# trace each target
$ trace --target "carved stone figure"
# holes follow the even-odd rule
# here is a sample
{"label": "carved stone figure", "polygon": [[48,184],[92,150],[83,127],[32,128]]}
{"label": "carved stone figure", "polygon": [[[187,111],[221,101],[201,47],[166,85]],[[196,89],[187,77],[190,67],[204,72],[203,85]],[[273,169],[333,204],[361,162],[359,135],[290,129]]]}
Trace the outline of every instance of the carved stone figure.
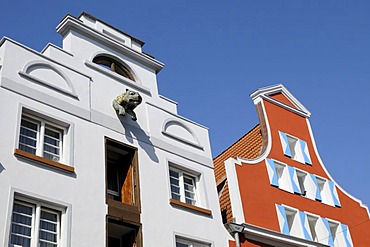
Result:
{"label": "carved stone figure", "polygon": [[131,116],[132,120],[136,121],[137,119],[135,112],[133,110],[142,102],[142,98],[139,93],[126,89],[126,91],[120,95],[116,97],[113,101],[113,106],[116,111],[118,111],[119,116],[120,115],[125,115],[125,113],[129,114]]}

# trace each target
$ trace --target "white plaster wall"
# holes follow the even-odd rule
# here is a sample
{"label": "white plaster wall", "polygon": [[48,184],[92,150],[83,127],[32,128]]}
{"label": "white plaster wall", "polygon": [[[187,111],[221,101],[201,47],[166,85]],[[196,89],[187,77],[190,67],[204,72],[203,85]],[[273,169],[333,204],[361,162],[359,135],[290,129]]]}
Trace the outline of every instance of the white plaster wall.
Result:
{"label": "white plaster wall", "polygon": [[[64,202],[71,206],[71,225],[70,246],[105,246],[105,222],[107,211],[105,200],[105,161],[104,138],[108,137],[138,148],[141,205],[144,246],[174,246],[174,238],[176,234],[206,241],[216,246],[225,246],[228,238],[222,223],[217,195],[207,128],[176,115],[176,104],[158,96],[155,72],[145,66],[85,36],[70,32],[64,39],[64,48],[74,56],[65,54],[56,48],[48,48],[45,54],[50,56],[51,60],[15,42],[7,41],[0,46],[0,57],[5,64],[1,69],[0,88],[0,124],[2,131],[0,145],[0,245],[5,245],[6,230],[9,225],[11,198],[11,188],[18,190],[27,191],[44,198],[49,198]],[[71,164],[75,169],[75,175],[70,175],[36,163],[15,157],[13,153],[18,139],[17,134],[19,126],[21,105],[33,110],[64,121],[71,123],[73,148],[71,155]],[[95,54],[104,49],[122,58],[135,72],[144,86],[150,89],[150,94],[142,94],[143,102],[135,111],[138,116],[138,121],[134,122],[127,117],[118,118],[111,104],[112,100],[130,86],[86,66],[85,60],[90,61]],[[212,217],[169,205],[170,191],[168,172],[168,160],[202,175],[198,186],[201,206],[212,211]],[[44,86],[35,83],[19,75],[25,64],[34,60],[46,61],[65,73],[72,82],[79,100],[77,100]],[[162,135],[163,125],[167,119],[174,119],[188,126],[196,136],[203,150]],[[53,83],[53,79],[41,71],[40,76]]]}
{"label": "white plaster wall", "polygon": [[91,61],[96,55],[101,54],[109,54],[120,59],[126,63],[133,71],[135,75],[140,75],[140,81],[139,83],[148,88],[150,88],[151,93],[154,95],[158,95],[156,76],[155,71],[133,59],[110,47],[94,40],[89,37],[83,35],[74,31],[72,31],[64,37],[63,42],[63,48],[77,57],[83,60]]}
{"label": "white plaster wall", "polygon": [[[0,243],[3,244],[5,233],[5,229],[8,225],[10,212],[7,207],[11,205],[10,188],[30,192],[41,197],[49,198],[71,204],[72,218],[71,223],[72,227],[71,246],[105,246],[105,216],[106,212],[105,197],[104,166],[104,148],[101,133],[90,123],[53,108],[7,91],[0,88],[0,113],[2,117],[1,125],[3,130],[0,149],[1,155],[1,165],[3,169],[0,175],[0,198],[2,198],[0,205]],[[76,175],[70,175],[27,160],[16,158],[13,154],[17,139],[17,132],[20,115],[19,110],[20,103],[40,112],[47,112],[49,116],[56,116],[74,124],[74,162],[72,163],[75,168]]]}

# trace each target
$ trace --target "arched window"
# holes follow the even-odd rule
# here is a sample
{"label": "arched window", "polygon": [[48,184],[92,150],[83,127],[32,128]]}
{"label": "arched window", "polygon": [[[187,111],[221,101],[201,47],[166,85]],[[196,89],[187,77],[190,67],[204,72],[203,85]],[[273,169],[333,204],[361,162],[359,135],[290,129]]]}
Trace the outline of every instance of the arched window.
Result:
{"label": "arched window", "polygon": [[129,70],[119,62],[114,59],[110,57],[104,56],[98,56],[93,59],[93,62],[120,75],[121,75],[133,81],[135,81],[134,77],[133,76]]}

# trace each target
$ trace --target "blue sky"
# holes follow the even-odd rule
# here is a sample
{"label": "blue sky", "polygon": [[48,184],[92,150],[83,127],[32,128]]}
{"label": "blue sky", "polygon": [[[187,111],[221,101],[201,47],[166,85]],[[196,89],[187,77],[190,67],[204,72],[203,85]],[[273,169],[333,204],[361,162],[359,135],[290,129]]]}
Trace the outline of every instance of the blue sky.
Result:
{"label": "blue sky", "polygon": [[368,100],[370,89],[370,1],[358,0],[272,0],[196,1],[192,0],[184,1],[167,0],[159,1],[112,1],[106,2],[94,1],[4,1],[0,18],[0,36],[6,36],[39,51],[49,42],[61,46],[61,38],[55,31],[55,27],[66,14],[78,15],[85,11],[146,42],[143,50],[167,65],[158,75],[159,93],[178,102],[181,115],[209,127],[213,156],[217,155],[258,123],[254,106],[248,95],[257,89],[282,82],[288,89],[312,114],[310,120],[321,157],[326,167],[339,185],[366,204],[370,204],[370,163],[367,156],[370,152],[370,113]]}

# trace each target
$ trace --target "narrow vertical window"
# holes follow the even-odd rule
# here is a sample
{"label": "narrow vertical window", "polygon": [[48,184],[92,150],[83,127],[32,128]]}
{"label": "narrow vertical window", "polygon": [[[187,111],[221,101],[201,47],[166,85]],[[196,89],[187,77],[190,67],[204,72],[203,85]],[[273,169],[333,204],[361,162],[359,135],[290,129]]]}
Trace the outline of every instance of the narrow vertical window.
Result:
{"label": "narrow vertical window", "polygon": [[304,184],[305,182],[306,176],[307,174],[303,172],[299,171],[297,171],[297,177],[301,193],[302,196],[306,196],[306,189]]}
{"label": "narrow vertical window", "polygon": [[295,159],[296,157],[296,147],[298,140],[296,138],[289,136],[287,136],[289,148],[290,148],[291,156],[292,159]]}
{"label": "narrow vertical window", "polygon": [[309,226],[311,235],[313,241],[318,242],[318,240],[316,230],[316,225],[318,218],[313,216],[309,216],[311,215],[307,216]]}
{"label": "narrow vertical window", "polygon": [[130,148],[126,146],[113,141],[107,140],[106,149],[106,175],[107,197],[114,200],[119,201],[125,204],[136,205],[137,195],[138,191],[135,185],[137,184],[137,180],[135,176],[136,164],[136,153],[135,149]]}
{"label": "narrow vertical window", "polygon": [[337,231],[339,224],[334,222],[330,222],[329,220],[329,225],[330,231],[332,238],[333,242],[335,243],[337,232]]}

